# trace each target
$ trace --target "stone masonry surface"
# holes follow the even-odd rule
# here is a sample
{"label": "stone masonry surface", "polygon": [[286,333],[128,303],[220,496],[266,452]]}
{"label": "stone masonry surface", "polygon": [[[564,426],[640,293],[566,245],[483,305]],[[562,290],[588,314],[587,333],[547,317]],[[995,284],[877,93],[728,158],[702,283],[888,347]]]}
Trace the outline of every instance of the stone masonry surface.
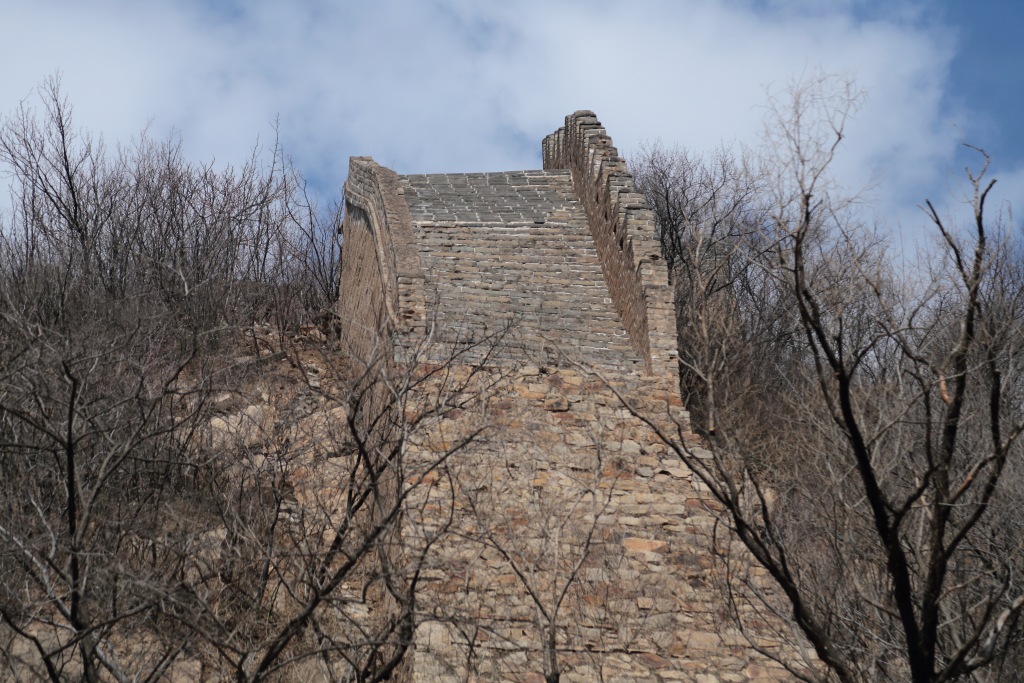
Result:
{"label": "stone masonry surface", "polygon": [[[474,440],[437,470],[417,477],[401,532],[401,543],[414,551],[440,528],[448,531],[431,547],[413,653],[400,680],[543,682],[544,660],[560,669],[562,681],[694,681],[700,683],[790,680],[784,668],[763,656],[729,624],[712,543],[734,543],[715,534],[717,507],[703,486],[623,400],[666,430],[692,440],[679,396],[674,309],[650,214],[609,138],[591,111],[566,116],[565,126],[543,140],[544,170],[489,173],[398,176],[365,157],[352,158],[346,190],[345,246],[339,307],[353,361],[389,368],[416,361],[427,376],[443,362],[447,370],[417,389],[425,406],[463,377],[464,407],[441,413],[408,442],[408,458],[427,462],[471,434]],[[788,657],[768,628],[755,645]],[[747,577],[756,586],[766,579],[751,565]],[[507,330],[505,336],[474,348],[471,344]]]}
{"label": "stone masonry surface", "polygon": [[[410,447],[413,456],[429,457],[473,431],[485,429],[474,445],[446,467],[430,488],[418,490],[410,504],[409,536],[443,527],[452,508],[451,542],[439,544],[431,566],[424,574],[423,611],[413,663],[416,681],[540,681],[545,626],[553,625],[563,683],[696,681],[703,683],[787,680],[786,671],[753,652],[748,640],[731,625],[720,590],[720,570],[710,554],[718,507],[702,485],[647,426],[623,408],[616,391],[645,414],[661,415],[664,428],[680,405],[677,397],[642,380],[606,382],[584,370],[527,365],[493,374],[484,405],[438,420],[429,433]],[[770,650],[779,646],[768,633],[757,644]],[[764,576],[752,570],[749,580],[763,582]]]}
{"label": "stone masonry surface", "polygon": [[612,367],[639,366],[643,360],[635,353],[612,305],[582,207],[576,199],[568,171],[528,171],[524,172],[402,176],[426,279],[427,316],[448,339],[456,335],[467,337],[509,325],[516,343],[539,355],[551,355],[558,351],[577,359]]}
{"label": "stone masonry surface", "polygon": [[566,125],[545,138],[542,145],[545,169],[571,169],[575,192],[586,212],[591,233],[598,251],[610,295],[637,352],[648,363],[648,371],[658,376],[678,379],[678,353],[675,336],[675,317],[667,270],[661,260],[660,248],[655,235],[654,215],[636,188],[623,160],[593,112],[579,111],[566,117]]}

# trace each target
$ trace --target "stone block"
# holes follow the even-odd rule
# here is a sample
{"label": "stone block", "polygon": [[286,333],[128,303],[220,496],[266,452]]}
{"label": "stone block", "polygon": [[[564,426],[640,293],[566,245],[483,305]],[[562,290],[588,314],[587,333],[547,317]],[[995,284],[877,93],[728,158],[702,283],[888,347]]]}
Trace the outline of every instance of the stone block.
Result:
{"label": "stone block", "polygon": [[641,552],[662,553],[667,552],[668,546],[667,542],[659,540],[650,539],[635,537],[627,537],[622,540],[622,544],[627,552]]}
{"label": "stone block", "polygon": [[715,633],[697,631],[689,634],[687,638],[687,648],[695,650],[716,650],[721,644],[721,638]]}

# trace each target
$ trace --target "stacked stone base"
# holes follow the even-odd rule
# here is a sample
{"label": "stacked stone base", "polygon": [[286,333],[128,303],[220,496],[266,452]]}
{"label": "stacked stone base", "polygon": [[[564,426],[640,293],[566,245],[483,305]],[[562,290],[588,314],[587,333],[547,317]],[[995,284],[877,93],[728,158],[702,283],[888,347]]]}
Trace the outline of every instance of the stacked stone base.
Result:
{"label": "stacked stone base", "polygon": [[438,420],[411,451],[426,460],[470,434],[480,433],[411,503],[405,538],[446,529],[434,549],[420,602],[423,622],[417,633],[413,667],[416,681],[545,681],[545,656],[562,681],[773,681],[789,678],[783,667],[755,652],[748,637],[758,637],[759,645],[781,653],[770,628],[761,635],[737,632],[724,599],[723,564],[714,553],[739,553],[721,527],[716,535],[716,503],[649,426],[624,407],[623,400],[673,434],[685,426],[686,416],[675,393],[651,383],[591,374],[580,368],[526,366],[461,370],[489,387],[485,398]]}

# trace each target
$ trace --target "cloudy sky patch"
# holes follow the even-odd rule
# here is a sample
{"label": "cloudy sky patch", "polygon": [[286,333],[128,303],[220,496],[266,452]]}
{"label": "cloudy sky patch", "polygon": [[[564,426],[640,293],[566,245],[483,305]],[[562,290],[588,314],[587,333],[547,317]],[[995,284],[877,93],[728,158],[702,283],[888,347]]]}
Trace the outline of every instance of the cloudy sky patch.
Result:
{"label": "cloudy sky patch", "polygon": [[821,72],[850,74],[867,96],[853,120],[836,171],[847,185],[872,187],[871,198],[896,222],[921,221],[915,206],[926,197],[955,200],[966,155],[960,143],[984,145],[997,160],[994,169],[1011,181],[1005,191],[1023,200],[1024,146],[1017,124],[1021,87],[1021,49],[1005,26],[1020,26],[1024,11],[1007,1],[974,2],[970,13],[958,2],[847,0],[710,0],[617,2],[572,0],[479,2],[471,0],[304,0],[300,2],[186,0],[138,3],[125,0],[40,0],[4,11],[0,40],[0,112],[10,112],[48,76],[59,72],[79,124],[114,141],[127,141],[147,124],[155,137],[180,133],[190,158],[242,163],[258,140],[269,146],[279,118],[281,140],[299,168],[322,194],[336,193],[344,181],[349,155],[368,155],[402,172],[472,171],[538,167],[540,140],[576,108],[594,109],[627,157],[644,140],[708,151],[721,144],[756,144],[763,126],[766,92]]}

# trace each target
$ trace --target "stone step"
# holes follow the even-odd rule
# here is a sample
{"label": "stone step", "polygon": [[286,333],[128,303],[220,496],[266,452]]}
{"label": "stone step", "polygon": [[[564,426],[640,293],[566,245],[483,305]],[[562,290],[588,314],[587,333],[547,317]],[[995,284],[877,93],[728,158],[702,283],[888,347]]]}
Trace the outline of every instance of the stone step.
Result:
{"label": "stone step", "polygon": [[515,345],[551,355],[564,353],[589,363],[614,367],[635,366],[639,363],[611,301],[582,206],[576,200],[569,172],[528,171],[507,173],[403,176],[404,193],[413,221],[425,276],[428,316],[435,326],[435,337],[452,343],[478,338],[511,324]]}

